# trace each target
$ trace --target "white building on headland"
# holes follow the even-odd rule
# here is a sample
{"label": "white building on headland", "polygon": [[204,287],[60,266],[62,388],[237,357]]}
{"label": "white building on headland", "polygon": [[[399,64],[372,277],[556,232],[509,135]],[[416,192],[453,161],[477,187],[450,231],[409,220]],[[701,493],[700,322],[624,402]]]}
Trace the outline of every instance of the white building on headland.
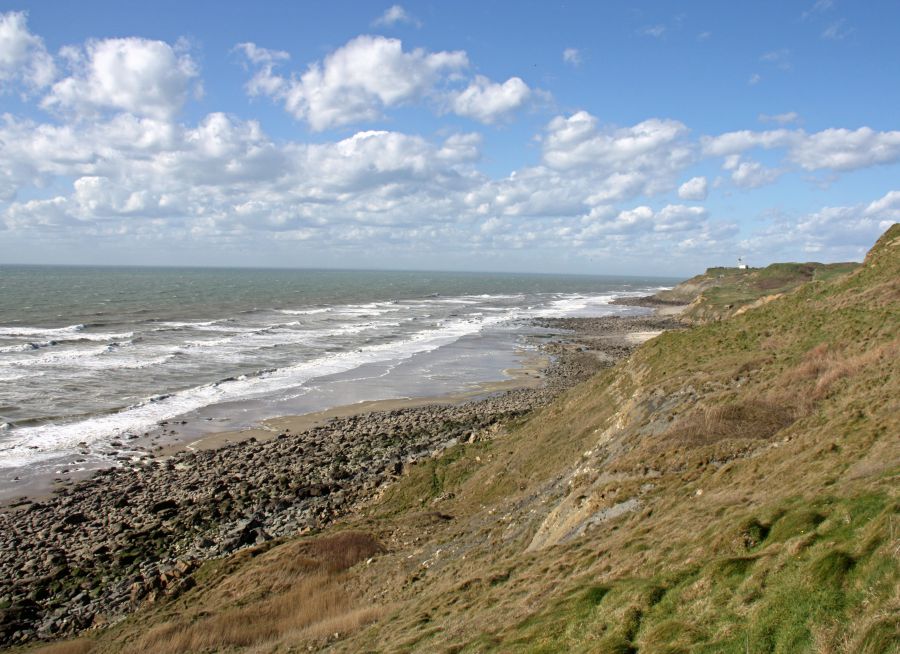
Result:
{"label": "white building on headland", "polygon": [[739,269],[743,270],[748,269],[748,265],[744,262],[742,257],[738,257],[738,269]]}

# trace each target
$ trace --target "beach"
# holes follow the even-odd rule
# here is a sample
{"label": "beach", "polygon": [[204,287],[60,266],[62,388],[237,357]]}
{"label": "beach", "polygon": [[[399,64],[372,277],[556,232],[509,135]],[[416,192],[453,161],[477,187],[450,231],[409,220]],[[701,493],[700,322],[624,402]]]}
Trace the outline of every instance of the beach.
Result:
{"label": "beach", "polygon": [[62,636],[116,620],[148,600],[173,595],[193,584],[189,573],[204,561],[253,545],[322,528],[346,512],[358,510],[406,471],[456,445],[491,438],[505,423],[537,410],[568,389],[627,355],[637,344],[679,324],[666,316],[540,319],[541,346],[508,382],[441,397],[412,398],[343,406],[304,415],[266,420],[260,428],[208,435],[187,445],[174,443],[138,464],[99,470],[86,479],[58,482],[50,493],[38,493],[10,501],[0,517],[0,596],[16,610],[4,612],[3,643]]}

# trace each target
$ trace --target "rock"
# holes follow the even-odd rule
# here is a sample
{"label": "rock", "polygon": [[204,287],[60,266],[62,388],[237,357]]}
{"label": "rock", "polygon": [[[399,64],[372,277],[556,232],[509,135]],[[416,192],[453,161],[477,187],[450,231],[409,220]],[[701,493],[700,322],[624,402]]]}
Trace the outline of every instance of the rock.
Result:
{"label": "rock", "polygon": [[156,514],[172,510],[177,510],[178,506],[178,502],[173,499],[166,499],[152,504],[150,508],[150,512]]}
{"label": "rock", "polygon": [[79,512],[70,514],[63,518],[63,523],[67,525],[77,525],[82,524],[89,521],[89,519],[84,513]]}

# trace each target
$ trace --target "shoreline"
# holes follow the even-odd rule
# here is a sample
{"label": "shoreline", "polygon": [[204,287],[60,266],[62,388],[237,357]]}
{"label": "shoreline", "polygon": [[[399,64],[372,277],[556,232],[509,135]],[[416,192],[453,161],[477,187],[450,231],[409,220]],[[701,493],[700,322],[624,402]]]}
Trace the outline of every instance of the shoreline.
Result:
{"label": "shoreline", "polygon": [[[143,461],[136,461],[131,465],[145,465],[153,461],[164,461],[183,452],[208,451],[253,439],[263,442],[276,438],[279,433],[287,432],[298,433],[320,426],[335,418],[346,418],[363,414],[434,405],[454,405],[483,398],[505,391],[534,388],[542,382],[545,370],[552,364],[551,358],[541,352],[521,349],[516,352],[520,359],[520,365],[502,370],[507,379],[475,383],[471,389],[444,394],[369,400],[339,405],[308,413],[277,416],[261,420],[258,424],[244,429],[213,431],[193,436],[185,436],[173,430],[167,436],[167,441],[158,442],[165,425],[158,425],[152,436],[137,440],[147,442]],[[10,492],[0,492],[0,513],[34,502],[45,500],[60,490],[90,479],[103,470],[127,468],[129,465],[109,465],[104,467],[81,470],[67,470],[62,473],[33,477]]]}
{"label": "shoreline", "polygon": [[0,647],[56,638],[117,621],[141,606],[181,592],[193,583],[191,573],[205,561],[225,556],[243,548],[320,529],[365,504],[412,467],[459,444],[489,439],[508,422],[549,404],[563,392],[628,355],[639,343],[679,324],[668,317],[620,317],[545,319],[535,323],[551,329],[539,354],[550,364],[538,371],[526,366],[517,378],[500,384],[527,382],[531,387],[479,389],[461,395],[361,403],[306,415],[271,419],[261,435],[242,432],[217,434],[193,450],[182,447],[147,463],[99,470],[86,479],[60,486],[41,499],[27,499],[0,512],[0,594],[8,603],[0,633]]}
{"label": "shoreline", "polygon": [[538,352],[531,353],[523,350],[521,355],[523,360],[520,366],[503,370],[508,379],[497,381],[476,383],[472,390],[437,395],[368,400],[350,404],[339,405],[318,411],[301,414],[278,416],[262,420],[258,426],[240,430],[230,430],[209,433],[187,443],[169,443],[156,453],[158,457],[171,456],[185,450],[192,452],[216,449],[230,444],[244,442],[254,437],[259,443],[276,438],[279,433],[300,433],[322,425],[334,419],[361,416],[372,413],[419,408],[431,405],[454,405],[485,398],[490,395],[506,391],[533,388],[541,384],[544,370],[552,364],[550,358]]}

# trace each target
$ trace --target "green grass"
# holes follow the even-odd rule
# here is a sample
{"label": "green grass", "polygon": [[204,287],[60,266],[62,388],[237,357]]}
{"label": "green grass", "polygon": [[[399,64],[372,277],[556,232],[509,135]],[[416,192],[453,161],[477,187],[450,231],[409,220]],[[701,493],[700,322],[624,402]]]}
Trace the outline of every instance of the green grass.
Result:
{"label": "green grass", "polygon": [[[546,606],[504,634],[494,634],[491,643],[479,638],[468,651],[541,652],[565,651],[714,652],[745,654],[748,650],[755,653],[788,654],[816,651],[828,625],[849,623],[866,602],[889,599],[900,579],[885,533],[880,533],[875,547],[863,552],[855,551],[865,539],[861,537],[872,525],[882,529],[888,512],[896,512],[883,494],[824,502],[822,512],[805,509],[799,504],[788,511],[775,506],[769,511],[781,514],[764,546],[753,556],[716,558],[699,569],[686,568],[678,572],[644,578],[619,579],[599,584],[585,584]],[[859,641],[863,651],[882,651],[897,624],[883,619],[873,622]],[[805,549],[792,550],[785,545],[801,540],[805,531],[822,529],[822,541]],[[749,518],[735,524],[735,531],[742,532],[759,521]],[[852,511],[852,525],[842,517]]]}
{"label": "green grass", "polygon": [[683,316],[687,320],[703,323],[717,321],[733,314],[740,309],[766,296],[788,293],[809,282],[827,282],[858,268],[858,264],[852,263],[825,264],[810,262],[806,263],[776,263],[764,268],[741,269],[720,267],[708,269],[704,274],[695,277],[673,289],[658,293],[656,297],[668,301],[695,302]]}

